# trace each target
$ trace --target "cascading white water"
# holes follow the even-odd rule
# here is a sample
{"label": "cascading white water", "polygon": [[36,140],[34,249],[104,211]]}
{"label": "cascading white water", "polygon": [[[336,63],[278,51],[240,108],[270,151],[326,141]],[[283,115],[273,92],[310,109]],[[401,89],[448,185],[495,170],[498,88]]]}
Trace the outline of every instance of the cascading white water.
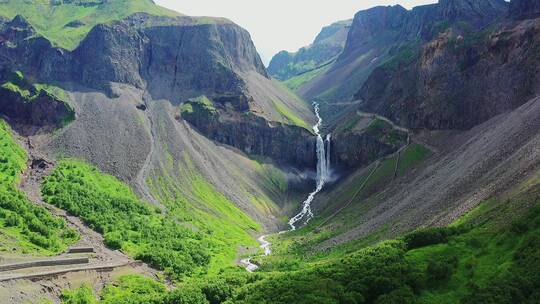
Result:
{"label": "cascading white water", "polygon": [[[314,217],[311,208],[311,204],[316,195],[321,191],[330,176],[330,144],[331,136],[328,134],[325,141],[320,133],[320,128],[323,121],[320,115],[318,103],[314,102],[313,105],[318,122],[312,127],[317,137],[316,148],[317,162],[317,166],[316,189],[308,195],[307,199],[302,204],[302,210],[295,216],[288,221],[292,231],[296,229],[295,223],[305,218],[305,224]],[[325,152],[325,145],[327,150]]]}
{"label": "cascading white water", "polygon": [[[323,121],[319,113],[319,106],[317,103],[313,103],[316,116],[318,120],[317,124],[312,127],[317,137],[316,149],[317,159],[317,180],[316,189],[308,195],[308,197],[302,204],[302,210],[294,217],[289,220],[290,230],[295,230],[296,228],[295,224],[305,217],[305,224],[314,216],[311,210],[311,203],[315,197],[323,188],[325,184],[329,179],[331,174],[330,167],[330,158],[331,136],[330,134],[327,135],[325,141],[320,133],[320,128]],[[264,250],[264,256],[271,255],[271,243],[266,240],[266,236],[261,236],[258,240],[260,244],[260,248]],[[259,268],[259,266],[251,262],[252,257],[241,259],[240,263],[245,266],[245,267],[248,272],[252,272]],[[279,233],[283,233],[287,231],[282,231]]]}

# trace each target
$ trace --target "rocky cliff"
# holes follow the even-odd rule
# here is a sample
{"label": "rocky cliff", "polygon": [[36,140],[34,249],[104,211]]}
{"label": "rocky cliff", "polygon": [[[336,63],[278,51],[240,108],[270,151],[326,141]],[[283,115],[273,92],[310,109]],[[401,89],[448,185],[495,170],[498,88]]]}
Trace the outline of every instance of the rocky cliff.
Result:
{"label": "rocky cliff", "polygon": [[281,80],[286,80],[291,78],[318,68],[323,64],[327,64],[338,56],[344,47],[352,20],[347,20],[334,23],[325,27],[321,31],[317,36],[311,45],[304,47],[293,53],[286,51],[281,51],[273,57],[268,67],[268,71],[271,76]]}
{"label": "rocky cliff", "polygon": [[[299,94],[308,99],[318,99],[322,102],[339,104],[356,99],[355,95],[366,80],[377,67],[387,62],[400,53],[402,49],[423,44],[433,39],[440,33],[452,28],[460,32],[471,31],[477,31],[506,16],[509,4],[502,0],[476,0],[472,1],[458,0],[443,0],[436,4],[426,5],[407,10],[400,6],[375,7],[370,9],[358,12],[355,16],[348,36],[344,51],[330,69],[304,85],[299,90]],[[340,110],[330,105],[321,109],[331,115]]]}
{"label": "rocky cliff", "polygon": [[[286,138],[308,148],[312,145],[309,131],[295,126],[282,116],[293,117],[296,124],[307,128],[305,121],[313,121],[313,116],[308,106],[287,93],[270,80],[247,31],[225,19],[181,17],[160,17],[139,13],[120,21],[95,26],[75,50],[70,51],[53,46],[48,40],[38,35],[34,28],[23,18],[18,16],[5,24],[0,32],[0,56],[7,59],[0,62],[0,68],[4,71],[20,70],[30,79],[37,82],[52,83],[76,83],[92,89],[106,92],[111,97],[117,96],[110,84],[119,83],[132,86],[143,91],[153,100],[167,100],[177,105],[191,98],[206,96],[237,116],[249,115],[255,113],[259,128],[252,134],[253,129],[240,125],[229,128],[219,127],[222,136],[217,137],[211,132],[203,133],[211,138],[218,139],[225,137],[257,138],[260,133],[272,133],[276,124],[282,131],[289,128],[293,131],[284,131]],[[252,149],[253,154],[271,149],[276,152],[281,146],[279,136],[272,135],[264,140],[272,148]],[[279,159],[294,164],[300,158],[283,152]],[[315,150],[302,151],[307,163],[311,165]],[[263,152],[264,156],[274,156],[278,153]],[[220,141],[234,146],[237,141]],[[209,131],[205,128],[198,129],[202,132]],[[244,150],[243,145],[235,145]]]}
{"label": "rocky cliff", "polygon": [[221,101],[213,101],[204,96],[186,101],[181,107],[181,113],[178,119],[182,118],[189,122],[210,138],[217,141],[237,148],[249,155],[259,155],[268,157],[281,164],[290,165],[300,168],[312,168],[316,166],[315,145],[315,137],[305,129],[297,126],[288,126],[279,122],[270,122],[249,112],[232,111]]}
{"label": "rocky cliff", "polygon": [[417,48],[400,52],[390,61],[378,67],[354,97],[363,100],[361,109],[381,114],[405,126],[413,128],[444,129],[468,129],[500,113],[516,108],[539,93],[540,83],[538,76],[540,42],[540,23],[536,20],[529,20],[518,23],[510,22],[502,22],[482,31],[465,31],[459,28],[449,28],[435,38]]}
{"label": "rocky cliff", "polygon": [[26,80],[21,72],[10,74],[7,78],[3,80],[0,89],[0,115],[8,119],[16,128],[21,134],[28,135],[33,134],[43,128],[50,130],[56,128],[60,128],[75,118],[75,113],[73,109],[66,100],[61,99],[53,93],[48,91],[49,88],[37,87]]}
{"label": "rocky cliff", "polygon": [[511,18],[518,19],[527,19],[538,18],[540,15],[540,1],[534,0],[515,0],[510,2],[509,15]]}
{"label": "rocky cliff", "polygon": [[342,118],[342,121],[334,131],[332,135],[331,156],[331,160],[335,168],[340,169],[346,172],[350,172],[357,168],[365,166],[380,158],[384,157],[397,151],[408,143],[408,134],[406,130],[394,126],[384,119],[371,114],[354,112]]}

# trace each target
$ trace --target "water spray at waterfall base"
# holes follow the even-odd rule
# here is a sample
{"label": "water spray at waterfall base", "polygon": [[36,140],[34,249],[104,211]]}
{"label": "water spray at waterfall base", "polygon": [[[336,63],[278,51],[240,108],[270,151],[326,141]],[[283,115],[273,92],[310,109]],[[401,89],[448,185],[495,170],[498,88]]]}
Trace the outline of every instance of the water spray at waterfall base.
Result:
{"label": "water spray at waterfall base", "polygon": [[317,164],[316,187],[314,191],[309,194],[307,198],[302,204],[302,210],[295,216],[288,221],[292,231],[296,229],[295,224],[304,218],[306,223],[308,222],[314,217],[311,208],[311,204],[315,197],[323,188],[330,177],[330,155],[331,135],[328,134],[325,141],[320,133],[320,129],[323,121],[320,115],[318,103],[314,102],[313,104],[315,113],[318,120],[313,129],[317,137],[316,148]]}

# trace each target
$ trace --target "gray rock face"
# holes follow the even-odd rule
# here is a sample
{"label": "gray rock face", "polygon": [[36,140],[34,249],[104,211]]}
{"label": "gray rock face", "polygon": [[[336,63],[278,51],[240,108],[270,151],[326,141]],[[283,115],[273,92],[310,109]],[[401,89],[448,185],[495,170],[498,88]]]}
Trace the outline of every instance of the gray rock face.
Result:
{"label": "gray rock face", "polygon": [[411,61],[381,66],[374,71],[355,97],[364,101],[361,108],[366,111],[379,113],[403,125],[413,128],[444,129],[468,129],[498,114],[516,108],[539,93],[540,86],[538,54],[540,37],[539,19],[515,25],[500,25],[499,28],[485,34],[477,33],[462,36],[450,31],[426,44],[419,51],[419,55]]}
{"label": "gray rock face", "polygon": [[345,132],[335,134],[332,144],[331,153],[332,162],[339,168],[345,170],[349,170],[368,165],[372,162],[383,157],[391,154],[395,152],[407,143],[407,136],[405,133],[396,131],[391,128],[386,128],[382,130],[375,131],[371,130],[360,132]]}
{"label": "gray rock face", "polygon": [[358,12],[355,16],[353,23],[350,30],[345,49],[341,57],[346,57],[350,53],[354,52],[375,40],[382,38],[381,36],[388,32],[398,32],[404,25],[408,13],[406,9],[399,5],[394,6],[389,6],[385,7],[381,6]]}
{"label": "gray rock face", "polygon": [[0,88],[0,115],[7,117],[10,122],[13,123],[20,133],[26,135],[31,135],[42,128],[48,129],[61,127],[65,123],[75,118],[75,113],[67,104],[44,91],[40,91],[31,101],[17,93],[4,88]]}
{"label": "gray rock face", "polygon": [[479,29],[483,27],[497,19],[506,15],[508,10],[508,4],[503,0],[441,0],[436,4],[421,6],[413,8],[408,15],[405,27],[404,26],[403,35],[408,38],[419,38],[425,40],[429,40],[435,37],[439,32],[443,31],[447,28],[457,24],[463,26],[473,29]]}
{"label": "gray rock face", "polygon": [[55,48],[44,38],[33,38],[35,32],[22,17],[17,17],[5,26],[0,35],[0,41],[4,42],[0,48],[0,53],[11,60],[11,65],[16,66],[36,79],[49,82],[59,81],[63,82],[68,81],[77,82],[92,88],[103,89],[108,88],[110,82],[130,84],[138,88],[145,88],[157,98],[167,98],[172,100],[197,96],[202,93],[215,94],[234,93],[239,95],[243,93],[244,84],[237,72],[254,70],[266,77],[266,72],[247,32],[232,23],[217,21],[203,24],[189,17],[170,18],[136,14],[122,21],[96,26],[73,52]]}
{"label": "gray rock face", "polygon": [[[316,163],[315,147],[316,143],[315,137],[306,130],[300,127],[288,125],[276,122],[270,122],[249,112],[232,111],[221,101],[216,102],[208,101],[206,106],[196,102],[188,102],[183,105],[183,111],[177,119],[183,119],[187,121],[208,137],[218,142],[238,148],[248,155],[258,155],[268,157],[281,164],[293,166],[297,168],[315,167]],[[189,105],[189,111],[184,109]]]}
{"label": "gray rock face", "polygon": [[[362,86],[375,67],[390,59],[405,45],[413,44],[420,45],[433,39],[439,34],[450,28],[454,28],[464,32],[480,30],[496,20],[507,16],[508,4],[503,0],[443,0],[436,4],[418,6],[409,11],[400,6],[381,6],[358,12],[353,21],[344,50],[333,65],[325,72],[302,86],[299,90],[300,95],[309,99],[317,99],[330,103],[341,103],[345,100],[353,99],[355,94]],[[340,111],[328,107],[322,109],[329,115]]]}
{"label": "gray rock face", "polygon": [[[56,48],[45,39],[35,35],[36,31],[20,16],[7,23],[0,31],[0,57],[0,71],[19,70],[35,82],[56,83],[74,82],[90,88],[106,92],[113,98],[115,94],[110,83],[122,83],[144,90],[154,100],[168,100],[177,105],[193,97],[206,96],[222,106],[229,115],[242,118],[207,126],[195,125],[208,137],[241,149],[248,153],[271,157],[280,162],[306,166],[314,164],[315,150],[312,137],[308,131],[298,127],[271,122],[272,118],[264,113],[256,117],[252,113],[252,107],[266,97],[258,95],[259,100],[254,100],[243,76],[255,73],[266,81],[268,76],[247,31],[228,21],[220,19],[202,20],[189,17],[157,17],[144,14],[135,14],[121,21],[94,27],[76,49],[72,51]],[[291,141],[299,144],[297,150],[290,146]]]}

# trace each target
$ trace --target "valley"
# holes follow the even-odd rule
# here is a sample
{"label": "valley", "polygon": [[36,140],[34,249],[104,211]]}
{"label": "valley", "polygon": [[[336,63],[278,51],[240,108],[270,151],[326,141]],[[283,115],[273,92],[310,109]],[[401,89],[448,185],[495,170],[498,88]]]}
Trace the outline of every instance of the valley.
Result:
{"label": "valley", "polygon": [[355,17],[324,26],[313,42],[295,52],[281,51],[265,67],[248,30],[223,17],[193,17],[164,8],[149,0],[94,0],[30,1],[0,0],[0,303],[126,304],[359,303],[535,303],[540,289],[540,49],[540,3],[536,0],[445,0],[408,9],[399,5],[377,6],[349,14]]}

